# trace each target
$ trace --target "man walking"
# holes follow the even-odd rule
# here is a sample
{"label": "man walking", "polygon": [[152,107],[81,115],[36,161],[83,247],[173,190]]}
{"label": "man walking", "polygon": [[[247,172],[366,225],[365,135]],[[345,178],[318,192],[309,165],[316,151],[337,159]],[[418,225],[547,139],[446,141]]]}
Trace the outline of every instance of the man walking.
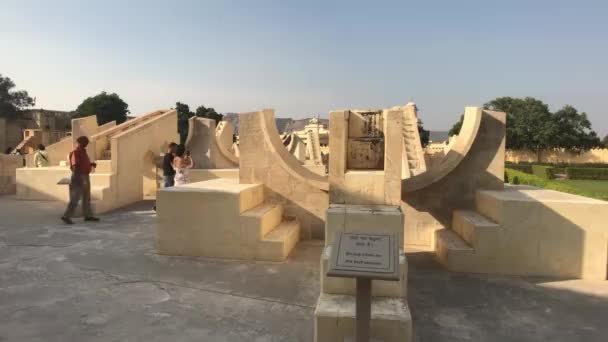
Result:
{"label": "man walking", "polygon": [[91,205],[91,188],[89,175],[94,167],[96,167],[96,163],[91,163],[86,151],[89,140],[86,136],[77,137],[77,146],[70,154],[70,168],[72,171],[71,181],[69,187],[69,203],[65,212],[61,219],[67,224],[73,224],[71,218],[74,214],[74,212],[78,205],[78,202],[82,199],[83,212],[85,221],[99,221],[99,219],[93,216]]}

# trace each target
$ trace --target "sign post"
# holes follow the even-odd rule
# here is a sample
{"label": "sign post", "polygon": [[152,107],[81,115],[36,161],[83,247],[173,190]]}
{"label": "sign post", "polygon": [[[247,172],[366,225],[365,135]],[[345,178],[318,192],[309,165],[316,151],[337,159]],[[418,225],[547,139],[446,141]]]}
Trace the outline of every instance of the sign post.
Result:
{"label": "sign post", "polygon": [[356,299],[355,342],[369,342],[370,334],[371,308],[371,292],[373,279],[399,281],[398,256],[398,245],[396,236],[392,234],[370,234],[338,232],[335,237],[327,276],[334,277],[356,278]]}

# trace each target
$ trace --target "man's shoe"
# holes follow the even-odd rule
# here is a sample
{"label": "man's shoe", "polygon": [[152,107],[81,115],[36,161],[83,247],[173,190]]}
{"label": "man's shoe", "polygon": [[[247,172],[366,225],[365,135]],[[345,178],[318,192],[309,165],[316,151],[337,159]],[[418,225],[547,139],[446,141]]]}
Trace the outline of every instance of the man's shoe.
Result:
{"label": "man's shoe", "polygon": [[61,220],[66,224],[70,225],[74,224],[72,220],[68,217],[61,217]]}
{"label": "man's shoe", "polygon": [[89,221],[96,222],[100,221],[100,219],[95,217],[87,217],[83,220],[85,221]]}

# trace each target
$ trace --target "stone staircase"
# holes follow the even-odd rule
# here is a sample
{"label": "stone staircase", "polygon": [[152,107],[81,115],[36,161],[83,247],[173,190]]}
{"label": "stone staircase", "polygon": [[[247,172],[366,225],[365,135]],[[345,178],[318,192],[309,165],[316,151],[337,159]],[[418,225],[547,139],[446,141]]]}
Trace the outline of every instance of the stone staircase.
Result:
{"label": "stone staircase", "polygon": [[462,272],[479,272],[483,270],[491,271],[494,266],[493,258],[493,253],[498,244],[501,237],[501,226],[475,211],[467,210],[457,210],[453,212],[452,229],[443,229],[436,232],[436,252],[441,262],[451,270]]}
{"label": "stone staircase", "polygon": [[261,203],[256,207],[245,212],[240,215],[241,222],[243,231],[243,235],[246,239],[245,244],[254,246],[255,253],[251,259],[266,261],[282,261],[286,259],[299,240],[300,230],[299,223],[294,219],[289,219],[283,218],[283,206],[280,204],[271,204]]}
{"label": "stone staircase", "polygon": [[477,190],[475,198],[474,210],[457,210],[453,212],[451,229],[438,230],[435,234],[435,250],[439,261],[452,271],[461,272],[532,276],[560,277],[605,280],[607,276],[608,252],[608,232],[605,223],[608,218],[608,202],[555,191],[523,186],[505,186],[505,190]]}
{"label": "stone staircase", "polygon": [[425,161],[418,129],[418,120],[414,112],[405,111],[402,125],[403,139],[403,173],[402,175],[404,179],[418,174],[426,170],[426,163]]}
{"label": "stone staircase", "polygon": [[284,261],[300,239],[300,226],[298,221],[292,218],[285,217],[282,204],[264,202],[263,184],[239,184],[238,179],[225,179],[222,178],[159,190],[157,197],[157,243],[160,254],[198,256],[267,261]]}

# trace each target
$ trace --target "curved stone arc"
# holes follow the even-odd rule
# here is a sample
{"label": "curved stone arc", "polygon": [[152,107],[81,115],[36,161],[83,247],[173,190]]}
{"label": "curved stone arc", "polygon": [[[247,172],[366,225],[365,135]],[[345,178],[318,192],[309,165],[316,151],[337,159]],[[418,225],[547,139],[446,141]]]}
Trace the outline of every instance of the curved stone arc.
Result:
{"label": "curved stone arc", "polygon": [[218,149],[223,156],[237,167],[239,164],[239,159],[235,153],[231,152],[227,146],[223,143],[221,138],[225,134],[230,134],[230,141],[232,141],[233,132],[234,130],[230,123],[225,121],[221,121],[218,125],[216,129],[215,136],[215,142]]}
{"label": "curved stone arc", "polygon": [[194,139],[196,131],[196,121],[197,117],[193,116],[188,119],[188,131],[186,139],[184,143],[184,146],[188,147],[192,146]]}
{"label": "curved stone arc", "polygon": [[442,179],[457,167],[467,154],[471,148],[478,134],[483,112],[482,108],[478,107],[466,107],[464,117],[463,124],[459,134],[455,137],[450,149],[439,164],[418,175],[402,180],[402,196],[406,193],[415,191],[426,187]]}
{"label": "curved stone arc", "polygon": [[329,191],[328,176],[322,176],[311,171],[304,167],[284,146],[275,123],[274,111],[270,109],[266,109],[262,111],[268,115],[262,115],[261,129],[263,130],[264,138],[271,149],[279,158],[278,159],[282,166],[289,174],[297,179],[321,190],[325,191]]}

